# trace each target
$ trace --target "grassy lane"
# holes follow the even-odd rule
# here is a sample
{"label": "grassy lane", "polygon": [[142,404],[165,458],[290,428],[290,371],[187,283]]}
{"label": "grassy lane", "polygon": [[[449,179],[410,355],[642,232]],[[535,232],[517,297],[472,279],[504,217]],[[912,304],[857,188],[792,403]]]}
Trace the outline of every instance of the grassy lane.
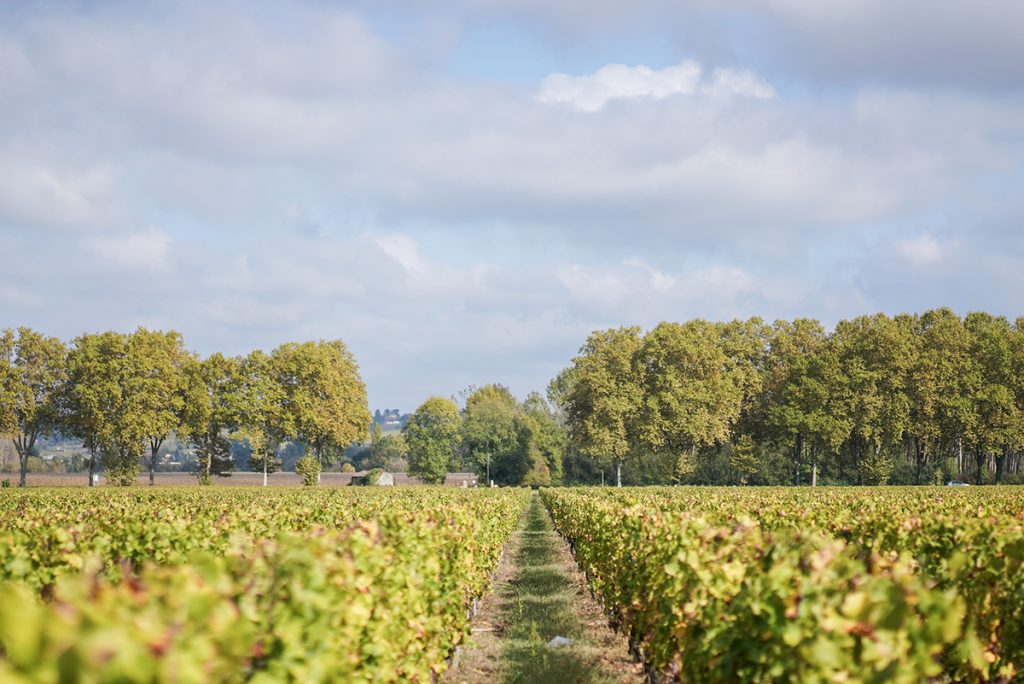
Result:
{"label": "grassy lane", "polygon": [[[624,641],[609,630],[602,614],[587,592],[565,544],[554,531],[539,498],[535,494],[528,512],[524,528],[517,534],[497,575],[494,595],[486,601],[476,622],[474,638],[465,650],[461,666],[446,677],[448,682],[478,682],[499,680],[511,683],[640,682],[639,669],[629,659]],[[548,646],[555,636],[571,639],[572,645],[558,647]]]}

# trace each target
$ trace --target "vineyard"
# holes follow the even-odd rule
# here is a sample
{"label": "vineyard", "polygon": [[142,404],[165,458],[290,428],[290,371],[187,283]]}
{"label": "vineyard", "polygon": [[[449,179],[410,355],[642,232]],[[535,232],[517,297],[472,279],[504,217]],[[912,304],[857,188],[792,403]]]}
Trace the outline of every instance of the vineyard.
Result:
{"label": "vineyard", "polygon": [[1024,672],[1024,491],[1017,489],[973,489],[907,488],[847,490],[656,488],[612,490],[545,490],[541,493],[559,532],[568,540],[594,591],[655,677],[688,681],[924,681],[935,678],[957,681],[1011,681]]}
{"label": "vineyard", "polygon": [[[128,489],[4,491],[0,505],[0,680],[7,682],[122,682],[432,681],[442,674],[469,633],[475,601],[491,589],[492,573],[531,501],[527,490],[476,490],[425,488],[264,490],[260,489]],[[1024,489],[1020,488],[676,488],[541,489],[540,498],[608,616],[655,681],[783,681],[820,682],[1018,681],[1024,669]],[[547,518],[535,499],[531,521]]]}
{"label": "vineyard", "polygon": [[473,602],[485,591],[503,545],[517,525],[529,498],[525,492],[423,489],[379,490],[190,490],[158,488],[150,491],[46,490],[3,492],[0,502],[0,680],[7,682],[173,681],[178,682],[376,681],[427,680],[446,668],[446,662],[468,632]]}

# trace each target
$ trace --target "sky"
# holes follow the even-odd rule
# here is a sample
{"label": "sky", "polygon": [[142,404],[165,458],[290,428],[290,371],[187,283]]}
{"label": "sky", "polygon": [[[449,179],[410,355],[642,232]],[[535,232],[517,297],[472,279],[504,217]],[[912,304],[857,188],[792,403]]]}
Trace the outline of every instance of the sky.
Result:
{"label": "sky", "polygon": [[429,395],[449,396],[472,384],[503,383],[520,396],[545,387],[594,330],[666,320],[817,317],[827,325],[859,314],[911,312],[942,306],[1024,316],[1024,8],[1020,0],[380,0],[357,2],[322,0],[32,1],[0,3],[0,328],[26,325],[69,340],[82,333],[147,327],[179,330],[195,352],[240,354],[290,341],[342,338],[358,359],[372,407],[411,410]]}

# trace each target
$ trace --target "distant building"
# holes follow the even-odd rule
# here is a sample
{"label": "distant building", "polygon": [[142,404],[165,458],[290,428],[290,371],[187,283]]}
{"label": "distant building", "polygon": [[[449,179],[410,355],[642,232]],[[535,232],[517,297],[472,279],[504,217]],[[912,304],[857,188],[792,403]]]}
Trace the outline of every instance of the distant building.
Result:
{"label": "distant building", "polygon": [[384,429],[396,430],[401,428],[408,421],[408,414],[403,415],[399,409],[385,409],[382,411],[378,409],[375,411],[373,420]]}

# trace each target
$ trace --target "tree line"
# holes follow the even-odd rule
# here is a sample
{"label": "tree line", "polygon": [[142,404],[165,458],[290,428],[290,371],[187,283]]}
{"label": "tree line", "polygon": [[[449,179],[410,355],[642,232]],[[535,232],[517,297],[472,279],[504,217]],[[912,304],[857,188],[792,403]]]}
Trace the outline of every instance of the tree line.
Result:
{"label": "tree line", "polygon": [[402,429],[401,442],[408,459],[410,474],[417,475],[426,483],[442,483],[450,470],[470,469],[484,482],[505,485],[550,485],[563,483],[562,469],[568,441],[567,434],[554,409],[540,393],[532,393],[522,402],[518,401],[505,386],[490,384],[479,388],[469,388],[464,392],[465,406],[461,411],[454,400],[438,397],[430,397],[411,415]]}
{"label": "tree line", "polygon": [[216,353],[203,359],[186,348],[179,332],[139,329],[132,333],[108,332],[82,335],[69,344],[27,328],[0,332],[0,435],[11,438],[20,462],[20,485],[25,486],[28,458],[34,454],[38,440],[56,434],[80,439],[89,454],[86,460],[90,482],[101,465],[109,481],[123,485],[134,484],[141,468],[147,468],[152,485],[160,447],[172,435],[192,446],[198,459],[198,480],[204,484],[232,469],[231,441],[244,441],[251,450],[250,467],[268,474],[281,467],[277,452],[286,441],[301,442],[308,452],[296,466],[306,480],[318,481],[321,468],[339,456],[350,443],[364,437],[371,420],[365,389],[356,362],[344,343],[338,340],[283,344],[269,353],[258,350],[237,358]]}
{"label": "tree line", "polygon": [[570,438],[568,457],[608,463],[621,483],[624,469],[633,483],[658,482],[797,484],[881,484],[892,481],[923,484],[957,478],[998,483],[1020,475],[1024,438],[1024,317],[1015,321],[977,311],[963,318],[944,308],[917,315],[867,315],[839,322],[831,332],[811,318],[768,324],[757,318],[722,323],[703,320],[662,323],[646,332],[635,326],[593,332],[570,365],[551,384],[548,395],[559,409]]}

